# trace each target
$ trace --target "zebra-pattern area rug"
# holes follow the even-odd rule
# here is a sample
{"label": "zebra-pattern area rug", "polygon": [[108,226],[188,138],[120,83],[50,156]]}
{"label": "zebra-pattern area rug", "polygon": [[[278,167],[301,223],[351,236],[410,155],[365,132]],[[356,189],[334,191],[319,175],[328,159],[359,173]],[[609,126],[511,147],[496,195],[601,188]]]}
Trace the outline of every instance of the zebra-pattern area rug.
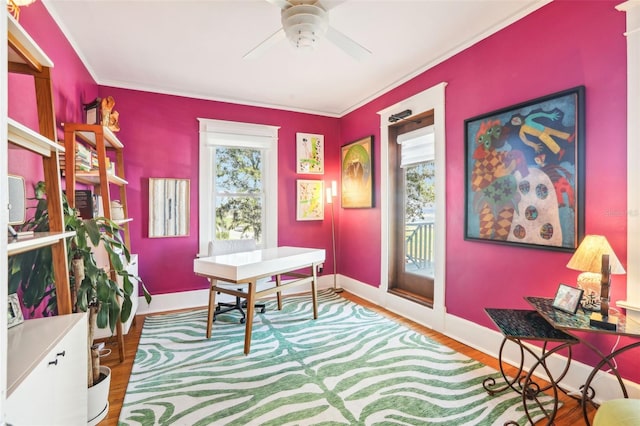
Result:
{"label": "zebra-pattern area rug", "polygon": [[251,351],[247,357],[243,355],[244,327],[233,314],[220,315],[214,324],[211,340],[205,339],[207,311],[202,310],[146,317],[119,421],[120,425],[444,425],[501,425],[508,421],[526,423],[520,395],[512,392],[490,397],[482,387],[482,381],[489,376],[499,378],[498,372],[394,321],[327,291],[321,291],[318,300],[319,318],[312,321],[312,306],[309,295],[283,297],[283,311],[277,311],[275,301],[267,301],[267,313],[255,315]]}

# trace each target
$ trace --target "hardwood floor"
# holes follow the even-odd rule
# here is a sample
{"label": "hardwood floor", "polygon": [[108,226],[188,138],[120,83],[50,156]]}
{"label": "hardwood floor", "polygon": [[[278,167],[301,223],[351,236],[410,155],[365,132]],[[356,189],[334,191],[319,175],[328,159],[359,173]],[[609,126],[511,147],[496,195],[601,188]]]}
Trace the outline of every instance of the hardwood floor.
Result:
{"label": "hardwood floor", "polygon": [[[135,320],[129,332],[125,337],[125,350],[126,358],[124,362],[120,363],[118,357],[117,345],[113,339],[107,341],[106,347],[112,349],[112,354],[103,359],[103,364],[109,366],[112,371],[111,387],[109,397],[110,407],[108,416],[98,426],[112,426],[117,425],[120,411],[134,360],[144,321],[144,316],[138,315]],[[494,368],[499,369],[498,361],[494,358],[434,331],[374,305],[367,301],[344,291],[340,296],[362,305],[399,322],[410,328],[431,338],[467,356]],[[554,425],[559,426],[571,426],[585,424],[580,407],[576,401],[566,396],[562,395],[563,406],[556,417]],[[507,369],[507,374],[515,375],[516,371]],[[590,419],[592,419],[595,410],[590,409]],[[540,425],[547,424],[543,421],[538,423]]]}

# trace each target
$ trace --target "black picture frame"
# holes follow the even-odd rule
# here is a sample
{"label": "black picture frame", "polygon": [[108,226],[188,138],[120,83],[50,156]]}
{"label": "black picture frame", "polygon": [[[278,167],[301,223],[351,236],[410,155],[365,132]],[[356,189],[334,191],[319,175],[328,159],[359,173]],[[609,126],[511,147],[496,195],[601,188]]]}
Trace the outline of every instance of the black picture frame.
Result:
{"label": "black picture frame", "polygon": [[553,308],[572,314],[575,314],[582,298],[583,290],[579,288],[570,286],[566,284],[560,283],[557,290],[552,304]]}
{"label": "black picture frame", "polygon": [[84,119],[86,124],[102,124],[101,109],[101,98],[96,98],[95,100],[87,104],[83,104]]}
{"label": "black picture frame", "polygon": [[464,240],[486,242],[570,252],[574,251],[584,236],[584,158],[585,154],[584,105],[585,92],[583,85],[464,120],[465,148],[465,207]]}

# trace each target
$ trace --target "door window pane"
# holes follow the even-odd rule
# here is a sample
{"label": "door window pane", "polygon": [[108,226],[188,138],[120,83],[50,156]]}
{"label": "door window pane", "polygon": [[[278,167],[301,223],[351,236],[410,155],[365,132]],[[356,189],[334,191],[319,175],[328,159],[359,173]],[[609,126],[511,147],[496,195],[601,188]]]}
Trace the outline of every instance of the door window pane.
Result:
{"label": "door window pane", "polygon": [[433,278],[434,244],[435,234],[435,161],[428,161],[423,163],[416,164],[404,167],[405,175],[404,201],[405,211],[405,272],[415,274],[427,276]]}

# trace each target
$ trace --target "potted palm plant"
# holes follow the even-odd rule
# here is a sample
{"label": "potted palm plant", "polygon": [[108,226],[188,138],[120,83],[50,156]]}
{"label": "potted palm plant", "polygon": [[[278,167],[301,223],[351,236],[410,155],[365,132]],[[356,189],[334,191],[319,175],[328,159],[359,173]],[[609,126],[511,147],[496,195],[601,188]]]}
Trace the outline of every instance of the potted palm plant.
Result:
{"label": "potted palm plant", "polygon": [[[81,219],[76,209],[71,208],[63,195],[63,208],[66,230],[75,231],[75,235],[67,240],[67,250],[69,266],[72,301],[75,312],[88,312],[88,385],[90,389],[102,381],[107,381],[106,397],[108,394],[109,368],[100,367],[98,352],[94,345],[93,333],[96,325],[100,328],[108,327],[113,332],[118,321],[126,321],[131,314],[133,291],[133,280],[139,281],[147,302],[151,301],[151,297],[140,278],[129,273],[125,267],[130,259],[130,253],[121,236],[119,225],[104,217],[89,219]],[[42,309],[45,316],[54,315],[57,306],[50,248],[44,248],[39,250],[17,255],[9,258],[9,293],[15,292],[21,287],[23,304],[30,310]],[[34,186],[34,198],[37,202],[34,214],[20,229],[24,231],[48,232],[48,213],[43,181]],[[103,247],[109,257],[112,270],[101,268],[96,261],[95,254],[96,247]],[[106,408],[106,403],[98,402],[98,409]]]}

